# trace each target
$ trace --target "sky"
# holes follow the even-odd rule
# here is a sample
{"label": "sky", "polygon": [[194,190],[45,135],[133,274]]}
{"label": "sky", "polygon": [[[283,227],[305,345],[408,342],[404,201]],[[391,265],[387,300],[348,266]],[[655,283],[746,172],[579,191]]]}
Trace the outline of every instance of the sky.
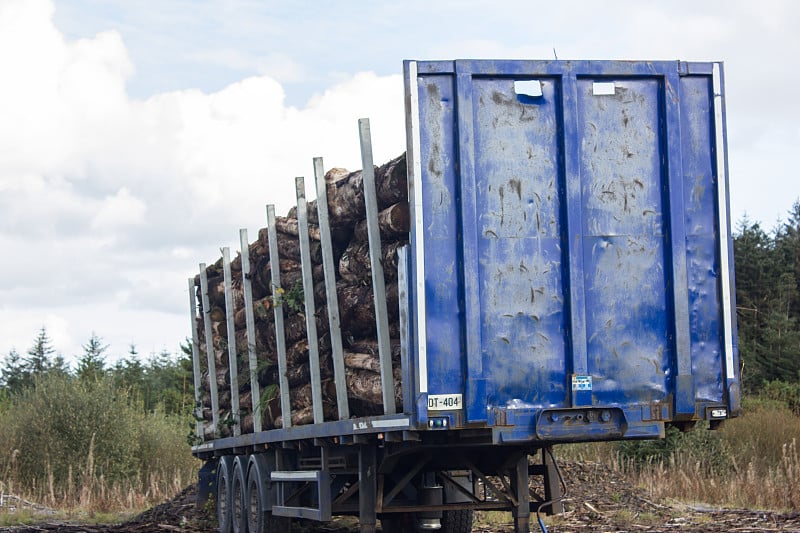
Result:
{"label": "sky", "polygon": [[143,358],[163,350],[178,352],[180,342],[190,335],[187,278],[196,274],[199,262],[214,262],[222,245],[238,250],[238,228],[248,228],[252,239],[265,222],[264,205],[271,202],[283,214],[294,201],[293,176],[313,176],[312,157],[323,156],[326,167],[361,168],[356,119],[370,117],[376,164],[405,151],[402,60],[471,58],[544,59],[615,59],[722,60],[725,64],[731,212],[735,221],[746,215],[770,230],[800,196],[797,173],[800,142],[800,72],[794,59],[800,50],[800,3],[789,0],[547,2],[521,1],[365,1],[173,0],[137,2],[126,0],[0,0],[0,249],[4,250],[0,279],[0,358],[13,349],[26,352],[43,326],[57,351],[72,362],[93,333],[105,340],[110,361],[126,355],[132,343]]}

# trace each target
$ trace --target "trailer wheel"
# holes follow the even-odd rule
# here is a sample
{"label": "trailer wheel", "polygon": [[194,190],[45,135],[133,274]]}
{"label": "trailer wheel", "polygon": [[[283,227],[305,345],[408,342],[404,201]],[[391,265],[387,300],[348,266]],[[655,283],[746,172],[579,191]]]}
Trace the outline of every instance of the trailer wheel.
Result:
{"label": "trailer wheel", "polygon": [[217,519],[220,533],[231,533],[232,524],[231,503],[231,496],[233,468],[233,458],[230,456],[224,456],[219,459],[217,467],[217,490],[216,501]]}
{"label": "trailer wheel", "polygon": [[441,533],[470,533],[472,530],[474,515],[474,511],[470,509],[463,509],[459,510],[455,510],[443,511],[441,522]]}
{"label": "trailer wheel", "polygon": [[233,472],[231,486],[231,524],[233,533],[247,533],[247,523],[246,502],[245,498],[246,486],[245,478],[247,466],[247,460],[246,456],[237,456],[233,462]]}
{"label": "trailer wheel", "polygon": [[245,496],[245,503],[248,531],[250,533],[282,533],[290,530],[289,518],[273,517],[271,512],[272,498],[269,479],[271,468],[270,457],[266,454],[255,454],[250,456],[247,473]]}

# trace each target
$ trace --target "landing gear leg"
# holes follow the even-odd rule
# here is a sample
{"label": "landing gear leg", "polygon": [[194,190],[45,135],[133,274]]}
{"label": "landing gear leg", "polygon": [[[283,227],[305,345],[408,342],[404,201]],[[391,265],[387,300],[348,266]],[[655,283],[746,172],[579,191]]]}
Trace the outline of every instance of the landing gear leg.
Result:
{"label": "landing gear leg", "polygon": [[546,508],[544,510],[547,515],[552,515],[564,513],[564,507],[561,499],[563,495],[557,469],[551,447],[542,448],[542,461],[544,468],[544,478],[545,500],[554,502]]}
{"label": "landing gear leg", "polygon": [[359,455],[359,515],[360,533],[376,533],[377,515],[376,511],[377,501],[376,451],[373,446],[367,445],[360,448]]}
{"label": "landing gear leg", "polygon": [[530,495],[528,483],[529,479],[528,466],[528,454],[523,454],[516,463],[512,477],[512,489],[515,493],[517,497],[517,504],[512,510],[512,515],[514,519],[514,533],[530,533]]}

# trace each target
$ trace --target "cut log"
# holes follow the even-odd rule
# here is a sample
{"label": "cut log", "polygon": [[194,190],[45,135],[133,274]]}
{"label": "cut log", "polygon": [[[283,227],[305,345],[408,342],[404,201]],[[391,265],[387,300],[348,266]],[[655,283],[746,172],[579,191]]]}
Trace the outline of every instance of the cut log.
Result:
{"label": "cut log", "polygon": [[[339,270],[342,280],[350,284],[365,283],[371,283],[371,263],[369,247],[369,243],[353,240],[341,256],[339,263]],[[384,271],[384,277],[386,282],[397,281],[398,250],[408,242],[398,241],[381,246],[381,261]]]}
{"label": "cut log", "polygon": [[[383,401],[382,396],[381,377],[379,373],[366,370],[350,368],[346,368],[346,378],[348,389],[348,396],[357,399],[376,405],[382,405]],[[395,396],[395,404],[397,409],[402,411],[402,396],[399,373],[394,373],[393,385]]]}
{"label": "cut log", "polygon": [[[363,178],[362,171],[351,172],[345,175],[342,169],[333,169],[325,175],[330,219],[333,226],[352,225],[365,218],[365,207],[363,193]],[[379,209],[383,209],[401,201],[407,200],[407,182],[405,156],[403,155],[375,169],[376,190]]]}
{"label": "cut log", "polygon": [[376,355],[348,352],[344,352],[344,363],[346,367],[357,369],[368,370],[380,374],[380,360]]}
{"label": "cut log", "polygon": [[[381,239],[384,242],[402,239],[407,239],[410,226],[409,204],[404,201],[393,205],[379,212],[378,217],[378,223],[380,231]],[[355,226],[352,241],[368,242],[368,228],[366,220],[361,220]]]}
{"label": "cut log", "polygon": [[[299,237],[299,224],[297,218],[280,217],[276,217],[275,224],[277,232],[296,237]],[[318,226],[309,224],[309,239],[319,242],[321,239]]]}
{"label": "cut log", "polygon": [[[352,339],[349,344],[349,351],[359,353],[368,354],[377,358],[379,354],[379,345],[376,339]],[[390,344],[391,350],[391,356],[394,361],[400,361],[401,351],[401,346],[399,340],[393,339]]]}

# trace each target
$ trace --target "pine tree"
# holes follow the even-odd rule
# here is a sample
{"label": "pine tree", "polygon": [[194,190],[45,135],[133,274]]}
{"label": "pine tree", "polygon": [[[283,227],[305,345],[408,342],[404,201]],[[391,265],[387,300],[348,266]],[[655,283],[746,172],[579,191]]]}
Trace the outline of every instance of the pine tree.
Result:
{"label": "pine tree", "polygon": [[124,359],[116,363],[111,371],[115,384],[129,391],[136,397],[140,396],[144,383],[145,369],[140,360],[136,348],[135,344],[131,343],[129,347],[128,356]]}
{"label": "pine tree", "polygon": [[743,380],[748,389],[753,390],[759,388],[766,377],[769,359],[765,346],[765,327],[770,305],[774,273],[771,238],[762,230],[758,222],[752,223],[746,217],[739,222],[734,242],[737,311],[740,355],[744,363]]}
{"label": "pine tree", "polygon": [[105,353],[109,345],[103,345],[102,339],[92,332],[91,337],[83,347],[84,352],[78,360],[77,375],[80,379],[95,381],[105,374]]}
{"label": "pine tree", "polygon": [[782,264],[782,287],[785,292],[789,307],[788,312],[790,316],[796,319],[800,319],[800,200],[796,200],[789,212],[787,221],[777,230],[775,241],[775,247],[777,255]]}
{"label": "pine tree", "polygon": [[0,370],[0,384],[9,394],[17,394],[22,390],[28,380],[24,366],[24,362],[18,352],[14,348],[5,356],[2,370]]}
{"label": "pine tree", "polygon": [[[25,385],[33,385],[36,378],[42,376],[57,367],[52,357],[56,350],[52,346],[52,342],[48,335],[43,325],[34,342],[34,344],[27,352],[28,357],[24,361],[24,369],[26,374]],[[62,358],[59,365],[64,366]]]}

